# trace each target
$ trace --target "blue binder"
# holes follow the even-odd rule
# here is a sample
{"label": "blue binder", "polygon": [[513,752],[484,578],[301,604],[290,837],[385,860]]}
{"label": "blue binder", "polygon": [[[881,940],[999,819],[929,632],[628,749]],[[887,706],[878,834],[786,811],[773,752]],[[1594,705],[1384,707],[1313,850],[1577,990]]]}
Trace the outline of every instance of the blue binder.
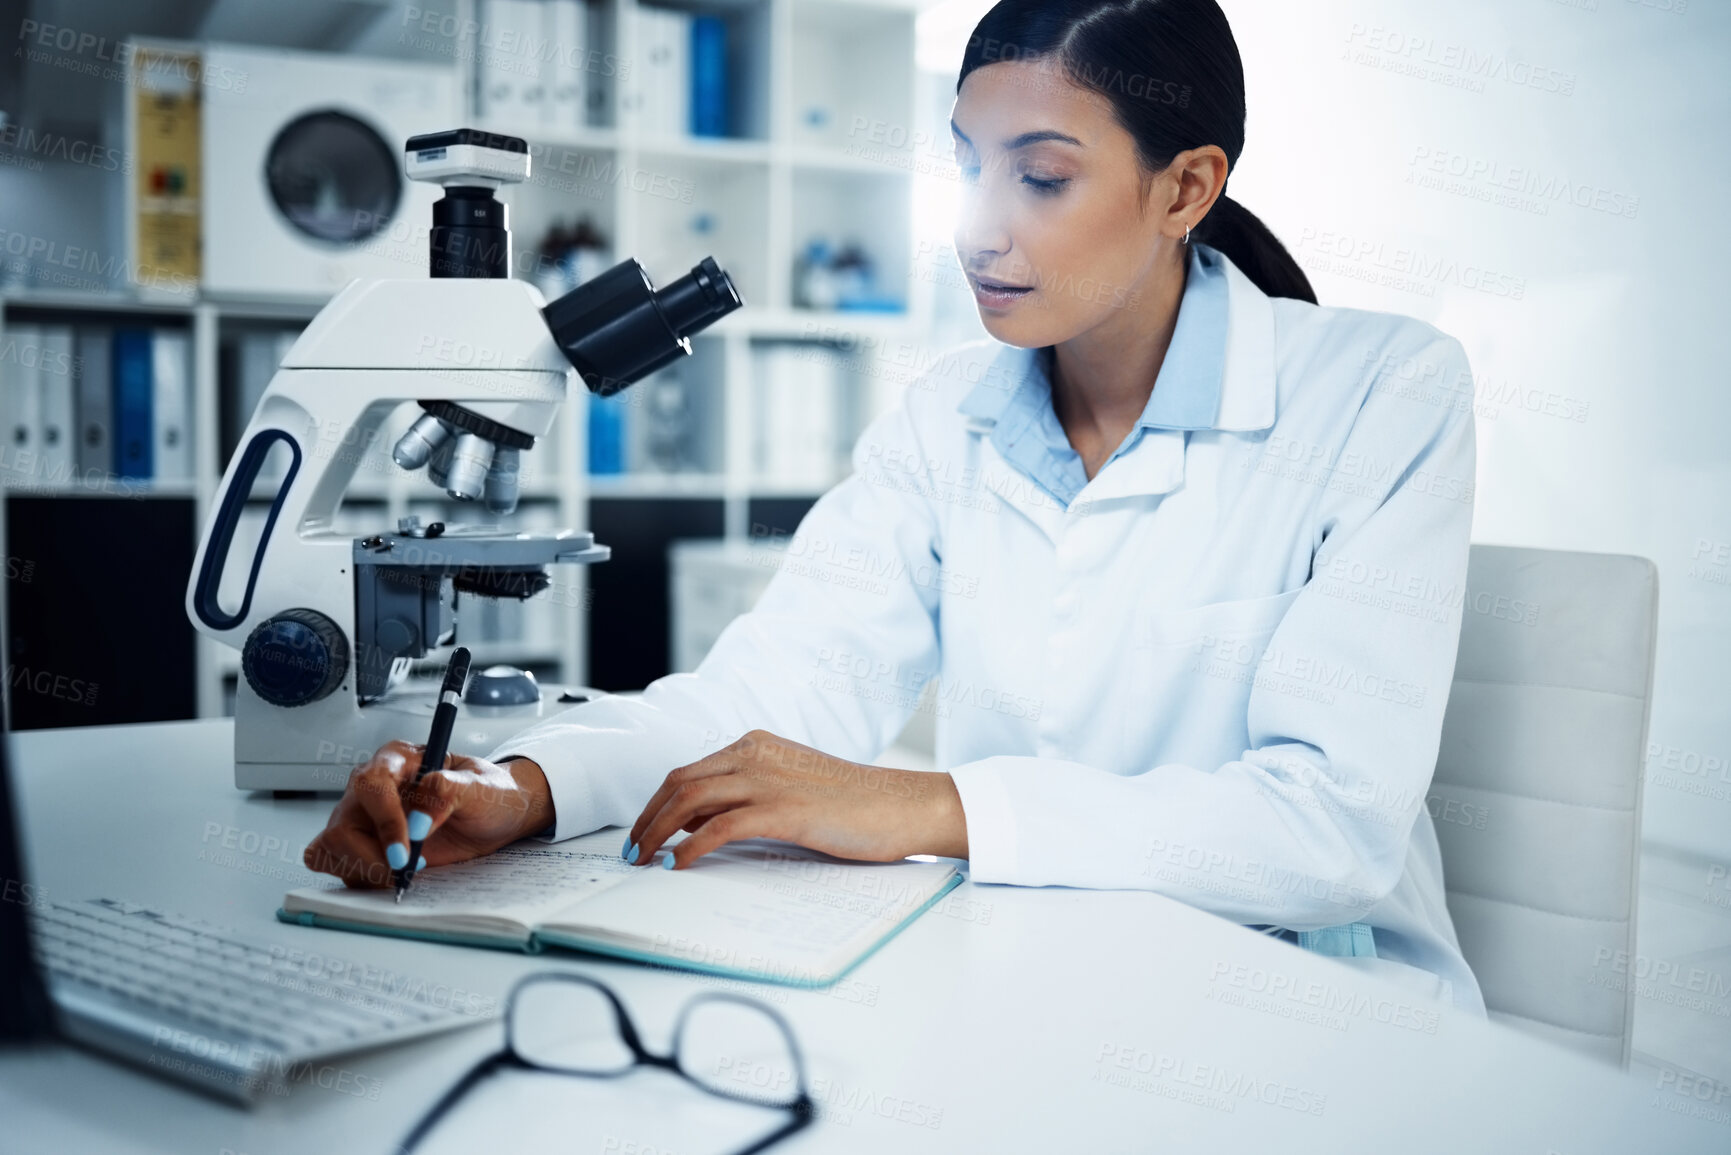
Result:
{"label": "blue binder", "polygon": [[152,335],[151,330],[122,328],[114,331],[112,351],[113,393],[113,439],[114,467],[118,477],[148,479],[154,476],[153,446],[154,434],[152,406],[153,396]]}
{"label": "blue binder", "polygon": [[696,15],[691,22],[691,90],[690,129],[692,135],[718,137],[727,135],[727,118],[726,27],[722,18],[712,15]]}
{"label": "blue binder", "polygon": [[588,447],[588,472],[592,475],[610,475],[619,474],[625,471],[624,448],[624,401],[590,395],[588,399],[587,443]]}

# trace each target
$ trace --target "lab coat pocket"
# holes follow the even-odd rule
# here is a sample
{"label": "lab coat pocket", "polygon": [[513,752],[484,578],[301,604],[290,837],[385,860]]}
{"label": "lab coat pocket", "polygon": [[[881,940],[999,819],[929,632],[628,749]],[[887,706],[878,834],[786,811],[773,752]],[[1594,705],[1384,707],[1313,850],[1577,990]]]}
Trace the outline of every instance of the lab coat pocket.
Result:
{"label": "lab coat pocket", "polygon": [[1212,640],[1271,634],[1301,589],[1294,589],[1282,593],[1254,598],[1211,603],[1179,611],[1150,608],[1140,615],[1137,622],[1137,639],[1150,649],[1173,645],[1202,645]]}
{"label": "lab coat pocket", "polygon": [[1130,698],[1124,717],[1125,755],[1130,764],[1145,769],[1161,762],[1178,761],[1211,769],[1224,761],[1240,757],[1246,747],[1248,701],[1265,648],[1300,589],[1274,595],[1206,604],[1177,612],[1154,606],[1144,607],[1133,620],[1129,671],[1124,683]]}

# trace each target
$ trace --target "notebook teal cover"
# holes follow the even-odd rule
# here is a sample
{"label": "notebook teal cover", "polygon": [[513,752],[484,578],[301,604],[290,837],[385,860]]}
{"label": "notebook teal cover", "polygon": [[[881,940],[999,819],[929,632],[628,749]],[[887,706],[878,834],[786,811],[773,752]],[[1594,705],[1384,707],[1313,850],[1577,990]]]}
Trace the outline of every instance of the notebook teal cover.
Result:
{"label": "notebook teal cover", "polygon": [[671,955],[656,954],[574,936],[533,934],[526,940],[396,928],[333,918],[308,912],[291,913],[279,907],[275,916],[288,924],[413,939],[454,945],[486,947],[538,954],[550,946],[646,963],[655,966],[806,989],[824,989],[846,976],[963,881],[964,877],[958,870],[933,895],[834,975],[823,979],[810,979],[711,964]]}

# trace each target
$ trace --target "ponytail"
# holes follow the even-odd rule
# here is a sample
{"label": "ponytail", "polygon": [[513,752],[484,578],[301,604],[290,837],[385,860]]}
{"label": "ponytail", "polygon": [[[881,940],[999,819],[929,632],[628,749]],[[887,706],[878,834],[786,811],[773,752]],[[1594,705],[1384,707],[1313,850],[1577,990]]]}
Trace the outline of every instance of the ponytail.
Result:
{"label": "ponytail", "polygon": [[1317,298],[1304,272],[1287,249],[1259,218],[1222,192],[1198,227],[1192,231],[1192,238],[1219,250],[1265,294],[1272,297],[1294,298],[1316,304]]}

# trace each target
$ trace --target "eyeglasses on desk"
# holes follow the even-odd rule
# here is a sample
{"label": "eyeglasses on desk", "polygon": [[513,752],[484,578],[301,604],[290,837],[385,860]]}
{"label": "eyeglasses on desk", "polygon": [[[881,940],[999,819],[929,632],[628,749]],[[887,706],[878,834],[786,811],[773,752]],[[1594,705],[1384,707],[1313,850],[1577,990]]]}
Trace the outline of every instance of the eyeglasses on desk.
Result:
{"label": "eyeglasses on desk", "polygon": [[642,1066],[665,1068],[717,1097],[784,1110],[790,1116],[781,1127],[733,1154],[753,1155],[809,1126],[816,1113],[808,1091],[803,1059],[790,1027],[774,1009],[755,999],[720,991],[695,994],[680,1011],[669,1055],[649,1052],[621,1000],[607,985],[591,977],[569,972],[542,972],[519,979],[507,998],[505,1047],[476,1064],[424,1114],[399,1147],[403,1155],[409,1154],[473,1087],[502,1070],[528,1070],[582,1077],[618,1078]]}

